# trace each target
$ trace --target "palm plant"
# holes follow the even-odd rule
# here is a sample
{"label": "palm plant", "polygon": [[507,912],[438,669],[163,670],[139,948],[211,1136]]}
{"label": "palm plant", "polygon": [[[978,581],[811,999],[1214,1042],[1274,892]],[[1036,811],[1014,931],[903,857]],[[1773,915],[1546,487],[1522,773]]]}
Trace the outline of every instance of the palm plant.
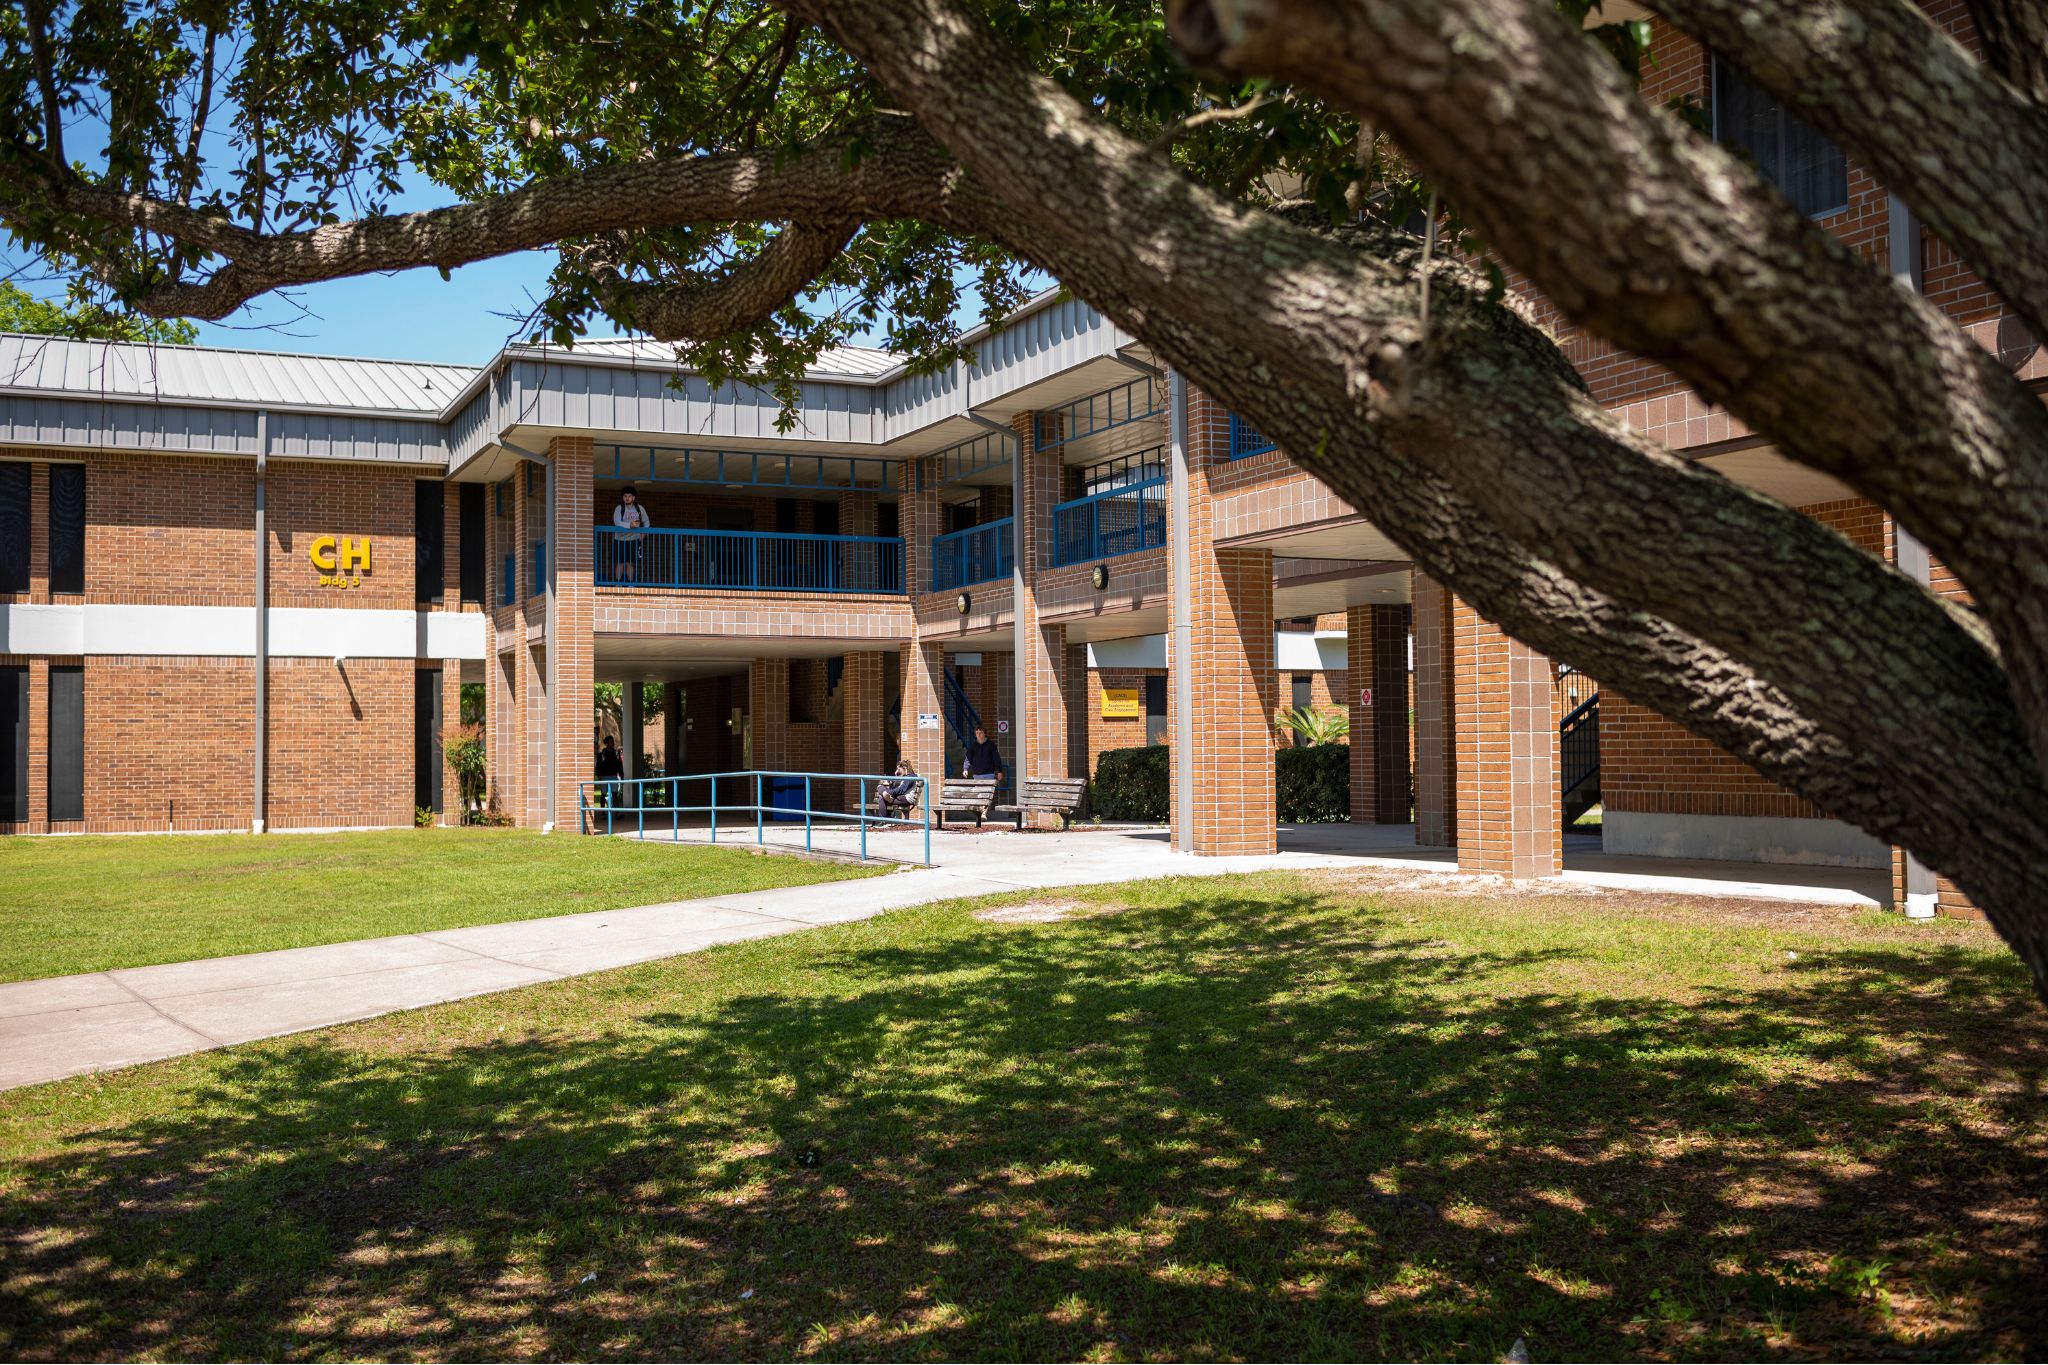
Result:
{"label": "palm plant", "polygon": [[1298,737],[1305,746],[1346,743],[1349,738],[1349,713],[1343,710],[1325,711],[1305,706],[1278,711],[1274,719],[1275,728],[1284,736]]}

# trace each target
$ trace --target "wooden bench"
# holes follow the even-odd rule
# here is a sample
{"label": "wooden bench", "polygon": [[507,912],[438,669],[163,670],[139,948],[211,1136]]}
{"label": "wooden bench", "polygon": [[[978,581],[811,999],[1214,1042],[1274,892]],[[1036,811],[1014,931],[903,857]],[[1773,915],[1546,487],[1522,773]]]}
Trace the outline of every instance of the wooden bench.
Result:
{"label": "wooden bench", "polygon": [[1037,811],[1058,813],[1062,821],[1062,829],[1068,828],[1084,797],[1087,781],[1081,778],[1042,779],[1026,777],[1023,782],[1020,796],[1015,803],[996,807],[997,812],[1014,814],[1018,829],[1022,830],[1025,813]]}
{"label": "wooden bench", "polygon": [[939,784],[937,799],[931,804],[931,812],[943,829],[946,813],[950,811],[973,811],[977,825],[982,824],[986,811],[993,805],[998,779],[991,778],[947,779]]}

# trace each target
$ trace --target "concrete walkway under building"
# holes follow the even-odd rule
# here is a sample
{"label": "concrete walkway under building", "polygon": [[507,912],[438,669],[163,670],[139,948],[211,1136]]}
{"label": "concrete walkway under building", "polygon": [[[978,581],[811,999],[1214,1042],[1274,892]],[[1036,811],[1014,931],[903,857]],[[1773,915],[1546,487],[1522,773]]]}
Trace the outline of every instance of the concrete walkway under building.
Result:
{"label": "concrete walkway under building", "polygon": [[[1077,829],[1069,833],[933,832],[934,863],[872,878],[0,985],[0,1089],[52,1081],[529,985],[959,897],[1177,876],[1211,876],[1276,869],[1405,868],[1424,874],[1454,870],[1453,853],[1414,847],[1412,826],[1336,825],[1282,829],[1281,852],[1267,856],[1196,858],[1175,853],[1160,829]],[[1768,898],[1849,905],[1883,904],[1887,873],[1842,869],[1610,858],[1567,844],[1565,881],[1610,888]],[[871,855],[911,862],[922,856],[922,834],[893,831],[869,834]],[[846,851],[858,838],[844,829],[814,835],[820,850]],[[803,831],[785,827],[770,831],[775,844],[802,843]],[[707,831],[685,829],[680,843],[702,842]]]}

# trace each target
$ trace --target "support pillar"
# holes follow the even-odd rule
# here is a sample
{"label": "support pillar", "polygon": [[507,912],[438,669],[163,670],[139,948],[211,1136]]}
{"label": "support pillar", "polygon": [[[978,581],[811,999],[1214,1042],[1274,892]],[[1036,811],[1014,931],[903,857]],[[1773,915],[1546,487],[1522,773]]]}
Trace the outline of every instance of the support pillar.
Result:
{"label": "support pillar", "polygon": [[1176,740],[1170,747],[1173,843],[1180,850],[1201,855],[1271,854],[1277,851],[1276,764],[1272,717],[1278,705],[1271,551],[1221,548],[1214,545],[1209,476],[1227,461],[1228,417],[1224,407],[1175,378],[1174,478],[1186,491],[1175,490],[1169,561],[1173,651],[1169,660],[1184,711],[1175,717]]}
{"label": "support pillar", "polygon": [[547,696],[550,712],[552,804],[547,816],[557,830],[577,829],[580,786],[590,775],[594,750],[593,697],[594,591],[593,566],[593,443],[589,437],[556,437],[551,450],[548,544],[548,584],[553,587],[554,603],[547,625]]}
{"label": "support pillar", "polygon": [[1453,597],[1451,609],[1454,634],[1458,833],[1459,870],[1502,875],[1514,880],[1556,876],[1562,869],[1562,823],[1553,675],[1548,657],[1513,639],[1462,601]]}
{"label": "support pillar", "polygon": [[782,659],[755,659],[750,663],[748,718],[751,743],[741,766],[751,769],[778,771],[789,768],[789,662]]}
{"label": "support pillar", "polygon": [[[912,642],[903,647],[899,744],[901,753],[909,759],[915,772],[935,784],[945,777],[945,737],[942,708],[944,656],[939,644]],[[927,716],[934,722],[928,726],[924,721]]]}
{"label": "support pillar", "polygon": [[1015,777],[1060,778],[1076,775],[1070,771],[1068,657],[1065,626],[1045,623],[1039,610],[1038,587],[1045,568],[1040,553],[1052,543],[1052,508],[1062,500],[1065,466],[1061,447],[1045,452],[1037,448],[1038,415],[1024,412],[1013,419],[1019,469],[1014,483],[1019,496],[1013,511],[1018,520],[1019,545],[1028,552],[1018,559],[1020,590],[1016,595],[1014,617],[1017,648],[1015,727],[1020,737]]}
{"label": "support pillar", "polygon": [[1411,819],[1408,670],[1407,659],[1411,609],[1400,605],[1363,605],[1347,611],[1347,668],[1350,732],[1351,818],[1354,823],[1407,824]]}
{"label": "support pillar", "polygon": [[1414,663],[1414,799],[1418,846],[1453,848],[1458,842],[1456,718],[1452,696],[1455,676],[1449,591],[1419,571],[1413,575],[1411,592]]}
{"label": "support pillar", "polygon": [[[882,773],[885,680],[885,656],[877,650],[845,654],[841,683],[842,771],[869,776]],[[857,809],[860,799],[859,783],[845,783],[844,805],[849,810]],[[867,800],[872,805],[873,797],[871,784]]]}

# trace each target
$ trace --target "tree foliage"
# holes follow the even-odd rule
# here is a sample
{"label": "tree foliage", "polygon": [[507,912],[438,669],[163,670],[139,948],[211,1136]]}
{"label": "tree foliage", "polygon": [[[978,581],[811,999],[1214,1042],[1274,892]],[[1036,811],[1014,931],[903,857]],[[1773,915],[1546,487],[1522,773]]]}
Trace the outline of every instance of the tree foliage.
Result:
{"label": "tree foliage", "polygon": [[0,331],[75,338],[154,343],[192,344],[197,338],[197,327],[182,319],[162,319],[112,311],[102,305],[71,299],[61,303],[37,297],[10,281],[0,281]]}

